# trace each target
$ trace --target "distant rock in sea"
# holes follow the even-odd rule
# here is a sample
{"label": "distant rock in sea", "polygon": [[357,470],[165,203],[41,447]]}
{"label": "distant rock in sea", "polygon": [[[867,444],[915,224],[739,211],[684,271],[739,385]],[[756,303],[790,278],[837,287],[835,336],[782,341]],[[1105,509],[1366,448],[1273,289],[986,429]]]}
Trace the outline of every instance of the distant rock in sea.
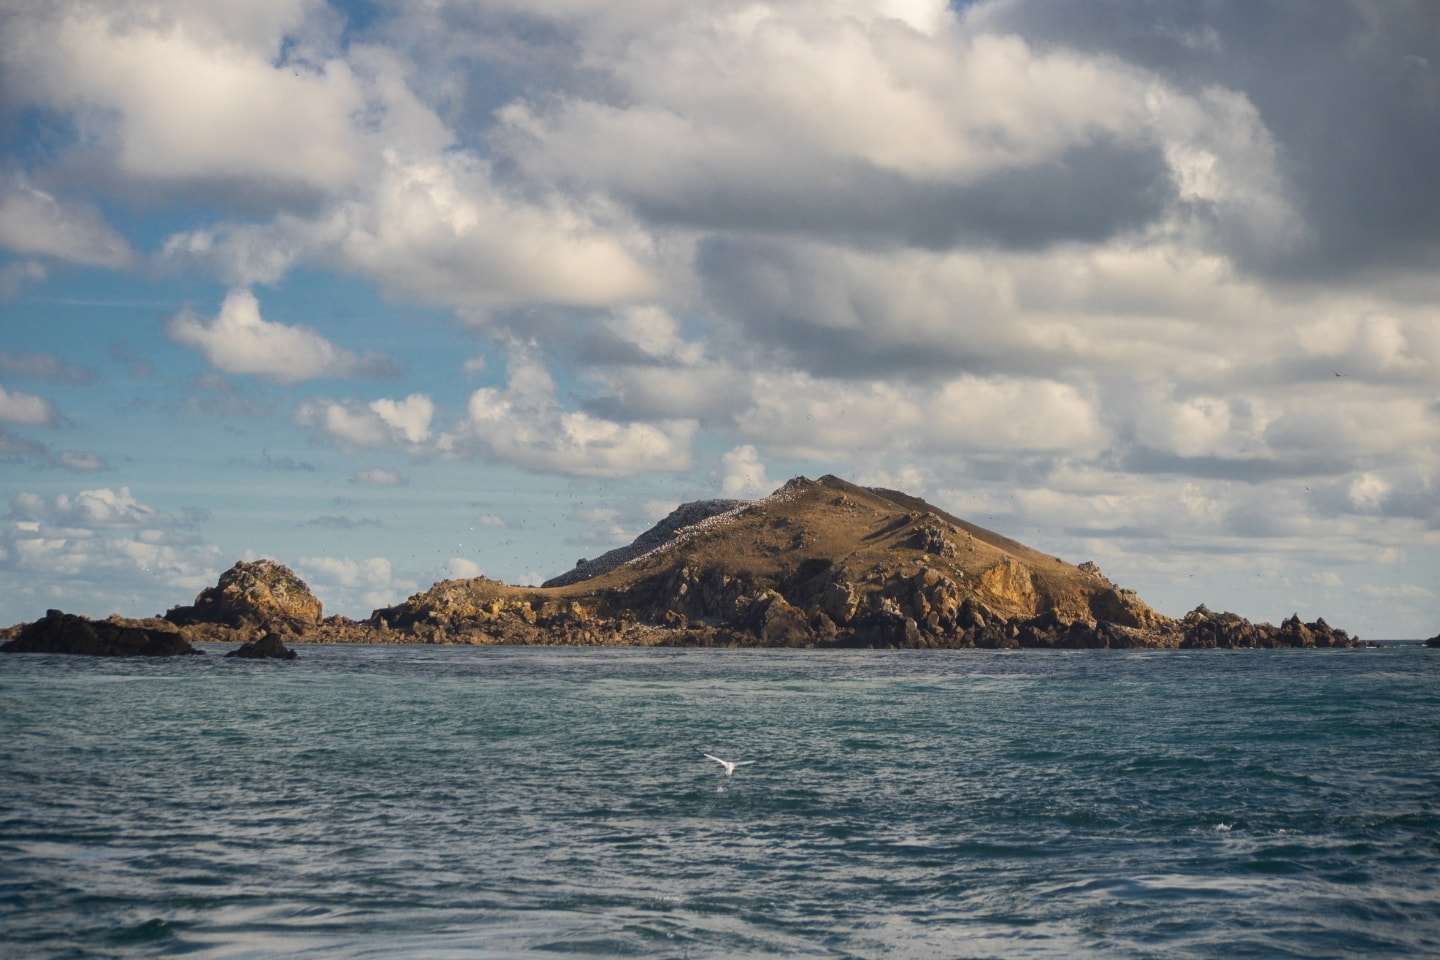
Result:
{"label": "distant rock in sea", "polygon": [[129,619],[113,616],[102,621],[51,609],[42,620],[20,626],[11,640],[0,647],[0,653],[54,653],[99,656],[139,656],[162,657],[203,653],[191,645],[176,626],[159,618]]}
{"label": "distant rock in sea", "polygon": [[1424,641],[1424,646],[1431,648],[1440,648],[1440,635],[1437,635]]}
{"label": "distant rock in sea", "polygon": [[284,646],[281,635],[271,631],[259,639],[245,643],[238,648],[225,654],[225,658],[256,659],[278,659],[287,660],[296,659],[298,655],[295,651]]}

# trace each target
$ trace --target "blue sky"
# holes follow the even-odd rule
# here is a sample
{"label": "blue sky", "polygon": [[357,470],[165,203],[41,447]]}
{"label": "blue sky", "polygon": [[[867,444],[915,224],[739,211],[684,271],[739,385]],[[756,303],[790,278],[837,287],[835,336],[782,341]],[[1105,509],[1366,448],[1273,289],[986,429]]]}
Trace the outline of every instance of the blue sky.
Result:
{"label": "blue sky", "polygon": [[1440,631],[1440,180],[1440,13],[1429,3],[1159,5],[1138,0],[1002,0],[951,7],[929,0],[740,3],[436,0],[427,4],[155,1],[0,3],[0,622],[34,619],[47,609],[146,616],[190,599],[237,559],[271,556],[297,569],[332,611],[359,616],[454,575],[535,583],[631,538],[685,499],[760,496],[797,473],[896,487],[1073,562],[1090,559],[1171,616],[1203,602],[1257,619],[1316,615],[1369,637],[1424,637]]}

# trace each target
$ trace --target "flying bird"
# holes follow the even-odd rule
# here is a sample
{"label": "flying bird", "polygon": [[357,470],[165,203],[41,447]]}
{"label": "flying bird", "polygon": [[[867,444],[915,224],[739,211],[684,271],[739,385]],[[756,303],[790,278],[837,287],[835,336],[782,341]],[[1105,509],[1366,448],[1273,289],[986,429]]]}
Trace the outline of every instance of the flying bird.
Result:
{"label": "flying bird", "polygon": [[727,777],[732,776],[736,767],[753,764],[755,761],[730,761],[705,753],[704,756],[708,759],[715,761],[723,766]]}

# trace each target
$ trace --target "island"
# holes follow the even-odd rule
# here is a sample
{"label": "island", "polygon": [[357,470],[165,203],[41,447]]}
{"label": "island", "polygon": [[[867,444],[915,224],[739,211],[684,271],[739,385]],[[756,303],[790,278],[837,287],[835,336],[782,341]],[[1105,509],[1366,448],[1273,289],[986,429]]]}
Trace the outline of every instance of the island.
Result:
{"label": "island", "polygon": [[89,621],[53,610],[42,620],[5,629],[1,651],[116,653],[123,645],[70,642],[82,626],[131,639],[130,654],[183,653],[198,641],[250,643],[250,656],[290,657],[286,643],[382,643],[860,648],[1320,648],[1360,646],[1364,642],[1319,618],[1307,623],[1295,614],[1277,626],[1199,607],[1177,620],[1158,613],[1131,591],[1113,584],[1092,561],[1073,565],[945,512],[912,495],[826,476],[816,480],[797,476],[763,500],[704,500],[683,505],[629,545],[589,560],[537,587],[513,586],[483,577],[442,581],[394,606],[374,610],[364,621],[324,615],[321,603],[289,568],[270,559],[237,563],[188,605],[173,607],[158,619]]}

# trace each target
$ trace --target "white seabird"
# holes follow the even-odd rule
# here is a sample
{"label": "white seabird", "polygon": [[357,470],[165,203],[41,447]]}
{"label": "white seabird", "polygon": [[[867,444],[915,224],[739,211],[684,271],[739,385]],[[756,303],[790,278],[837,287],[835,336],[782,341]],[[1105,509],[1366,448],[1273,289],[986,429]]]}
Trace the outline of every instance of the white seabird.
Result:
{"label": "white seabird", "polygon": [[730,761],[705,753],[704,756],[708,759],[715,761],[723,766],[727,777],[732,776],[736,767],[753,764],[756,761]]}

